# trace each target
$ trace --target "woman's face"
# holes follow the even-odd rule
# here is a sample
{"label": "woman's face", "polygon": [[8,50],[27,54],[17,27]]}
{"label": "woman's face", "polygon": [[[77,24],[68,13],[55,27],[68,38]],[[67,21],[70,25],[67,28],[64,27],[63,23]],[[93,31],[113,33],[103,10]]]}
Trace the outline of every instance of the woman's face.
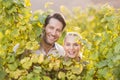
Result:
{"label": "woman's face", "polygon": [[67,36],[64,42],[64,47],[67,57],[74,58],[78,56],[79,52],[81,47],[77,40],[77,37],[72,35],[73,36],[68,35],[70,36]]}

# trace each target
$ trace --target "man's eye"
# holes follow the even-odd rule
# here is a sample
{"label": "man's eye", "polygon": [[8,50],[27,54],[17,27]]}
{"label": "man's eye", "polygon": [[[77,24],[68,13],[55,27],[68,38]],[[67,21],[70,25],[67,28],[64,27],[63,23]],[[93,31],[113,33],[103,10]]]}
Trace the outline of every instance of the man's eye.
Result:
{"label": "man's eye", "polygon": [[51,29],[55,29],[53,27],[49,27]]}
{"label": "man's eye", "polygon": [[59,32],[61,32],[61,30],[56,30]]}
{"label": "man's eye", "polygon": [[68,44],[67,42],[66,46],[70,46],[69,42]]}

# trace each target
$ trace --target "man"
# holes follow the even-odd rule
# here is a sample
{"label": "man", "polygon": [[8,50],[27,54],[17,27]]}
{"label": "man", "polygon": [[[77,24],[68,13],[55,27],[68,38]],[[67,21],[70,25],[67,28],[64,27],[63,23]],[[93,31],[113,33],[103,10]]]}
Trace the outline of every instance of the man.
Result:
{"label": "man", "polygon": [[62,32],[66,25],[66,23],[63,17],[60,13],[55,13],[51,15],[48,15],[45,21],[45,23],[43,27],[43,33],[41,37],[42,37],[42,39],[40,43],[40,49],[34,52],[38,54],[43,53],[43,54],[48,56],[49,55],[51,54],[56,55],[64,56],[64,50],[62,46],[55,42],[59,39],[60,35],[61,37]]}

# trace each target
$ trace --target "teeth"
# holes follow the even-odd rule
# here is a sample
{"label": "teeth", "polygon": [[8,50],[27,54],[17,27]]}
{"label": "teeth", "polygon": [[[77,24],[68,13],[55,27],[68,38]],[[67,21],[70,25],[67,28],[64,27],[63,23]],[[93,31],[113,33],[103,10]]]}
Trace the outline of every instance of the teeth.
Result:
{"label": "teeth", "polygon": [[54,40],[54,37],[53,36],[49,36],[50,39],[53,40]]}
{"label": "teeth", "polygon": [[76,52],[69,52],[70,55],[71,53],[71,55],[75,53]]}

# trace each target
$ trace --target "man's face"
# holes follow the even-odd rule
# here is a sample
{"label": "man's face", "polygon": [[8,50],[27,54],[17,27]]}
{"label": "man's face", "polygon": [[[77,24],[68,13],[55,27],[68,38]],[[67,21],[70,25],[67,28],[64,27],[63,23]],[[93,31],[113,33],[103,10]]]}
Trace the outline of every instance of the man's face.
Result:
{"label": "man's face", "polygon": [[43,38],[46,44],[51,45],[53,45],[59,38],[62,32],[63,25],[62,24],[60,21],[54,18],[51,18],[49,22],[45,28],[45,30]]}

